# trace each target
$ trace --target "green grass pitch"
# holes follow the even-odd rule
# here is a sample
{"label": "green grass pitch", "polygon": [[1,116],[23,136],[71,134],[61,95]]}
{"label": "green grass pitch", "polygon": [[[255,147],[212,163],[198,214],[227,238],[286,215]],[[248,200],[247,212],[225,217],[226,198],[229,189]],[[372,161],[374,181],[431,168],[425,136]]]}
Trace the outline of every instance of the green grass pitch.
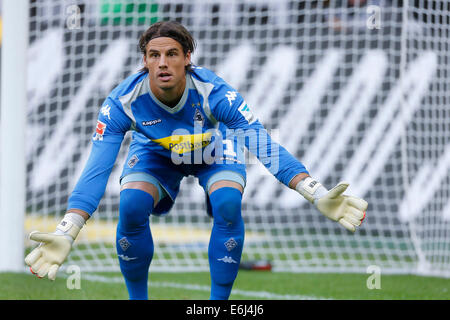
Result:
{"label": "green grass pitch", "polygon": [[[367,289],[368,274],[329,274],[281,273],[241,270],[236,280],[230,300],[262,300],[266,299],[275,300],[329,299],[354,300],[450,300],[450,279],[446,278],[414,276],[410,275],[381,275],[380,289]],[[26,273],[0,273],[0,300],[126,300],[128,295],[120,273],[111,273],[81,274],[80,288],[69,289],[70,276],[60,271],[56,280],[40,279],[33,275]],[[207,300],[209,296],[209,285],[210,281],[208,272],[196,273],[150,273],[149,298],[155,300]]]}

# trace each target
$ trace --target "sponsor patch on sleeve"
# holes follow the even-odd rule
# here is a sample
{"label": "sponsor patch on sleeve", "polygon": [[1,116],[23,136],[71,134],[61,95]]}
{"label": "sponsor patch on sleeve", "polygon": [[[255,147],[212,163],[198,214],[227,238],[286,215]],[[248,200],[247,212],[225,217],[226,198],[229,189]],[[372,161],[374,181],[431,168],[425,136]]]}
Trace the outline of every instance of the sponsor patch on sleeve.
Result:
{"label": "sponsor patch on sleeve", "polygon": [[248,122],[250,124],[256,121],[256,117],[253,114],[245,101],[244,101],[238,109],[239,111],[244,117]]}
{"label": "sponsor patch on sleeve", "polygon": [[97,140],[101,141],[103,140],[103,136],[107,125],[99,120],[97,120],[97,123],[94,138],[93,136],[93,140]]}

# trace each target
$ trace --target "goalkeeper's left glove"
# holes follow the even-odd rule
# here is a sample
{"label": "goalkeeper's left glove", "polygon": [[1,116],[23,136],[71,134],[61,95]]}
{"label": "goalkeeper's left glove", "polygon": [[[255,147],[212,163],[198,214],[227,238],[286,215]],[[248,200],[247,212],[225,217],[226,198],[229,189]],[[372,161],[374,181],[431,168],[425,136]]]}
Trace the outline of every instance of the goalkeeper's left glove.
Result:
{"label": "goalkeeper's left glove", "polygon": [[329,191],[325,188],[316,180],[308,176],[297,184],[295,189],[309,201],[315,205],[318,210],[328,218],[339,223],[348,230],[354,232],[357,226],[360,226],[365,217],[368,204],[365,200],[353,196],[343,195],[343,194],[350,184],[346,182],[341,182]]}

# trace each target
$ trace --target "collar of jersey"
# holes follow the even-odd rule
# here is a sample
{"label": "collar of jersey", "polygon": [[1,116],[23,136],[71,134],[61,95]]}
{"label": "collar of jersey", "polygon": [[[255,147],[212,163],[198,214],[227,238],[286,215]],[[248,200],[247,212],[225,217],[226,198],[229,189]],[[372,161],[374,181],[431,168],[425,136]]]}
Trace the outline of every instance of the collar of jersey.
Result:
{"label": "collar of jersey", "polygon": [[186,86],[182,96],[180,100],[174,108],[170,107],[166,105],[156,98],[156,97],[153,93],[150,88],[148,74],[145,80],[145,84],[150,95],[154,102],[160,107],[166,111],[173,114],[176,113],[182,109],[186,102],[188,96],[189,88],[192,87],[191,82],[191,78],[186,73]]}

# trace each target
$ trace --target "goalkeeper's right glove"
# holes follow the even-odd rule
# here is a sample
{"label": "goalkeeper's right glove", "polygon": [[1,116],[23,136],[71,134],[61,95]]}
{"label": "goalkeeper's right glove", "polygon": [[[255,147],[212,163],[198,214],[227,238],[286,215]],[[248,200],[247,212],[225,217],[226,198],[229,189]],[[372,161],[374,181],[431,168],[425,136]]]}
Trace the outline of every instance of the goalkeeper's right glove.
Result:
{"label": "goalkeeper's right glove", "polygon": [[25,258],[25,263],[30,267],[30,271],[35,274],[40,278],[46,277],[47,273],[50,280],[55,280],[58,269],[68,256],[74,241],[84,224],[84,218],[75,213],[67,213],[57,227],[55,233],[46,233],[35,231],[30,233],[29,238],[34,241],[41,242],[38,247],[31,251]]}
{"label": "goalkeeper's right glove", "polygon": [[310,177],[307,177],[299,182],[295,189],[309,201],[315,205],[318,210],[328,218],[339,223],[348,230],[352,232],[355,232],[357,226],[360,226],[365,217],[365,211],[367,210],[368,204],[365,200],[357,197],[347,195],[343,195],[349,184],[345,182],[341,182],[329,191],[325,188],[317,181]]}

